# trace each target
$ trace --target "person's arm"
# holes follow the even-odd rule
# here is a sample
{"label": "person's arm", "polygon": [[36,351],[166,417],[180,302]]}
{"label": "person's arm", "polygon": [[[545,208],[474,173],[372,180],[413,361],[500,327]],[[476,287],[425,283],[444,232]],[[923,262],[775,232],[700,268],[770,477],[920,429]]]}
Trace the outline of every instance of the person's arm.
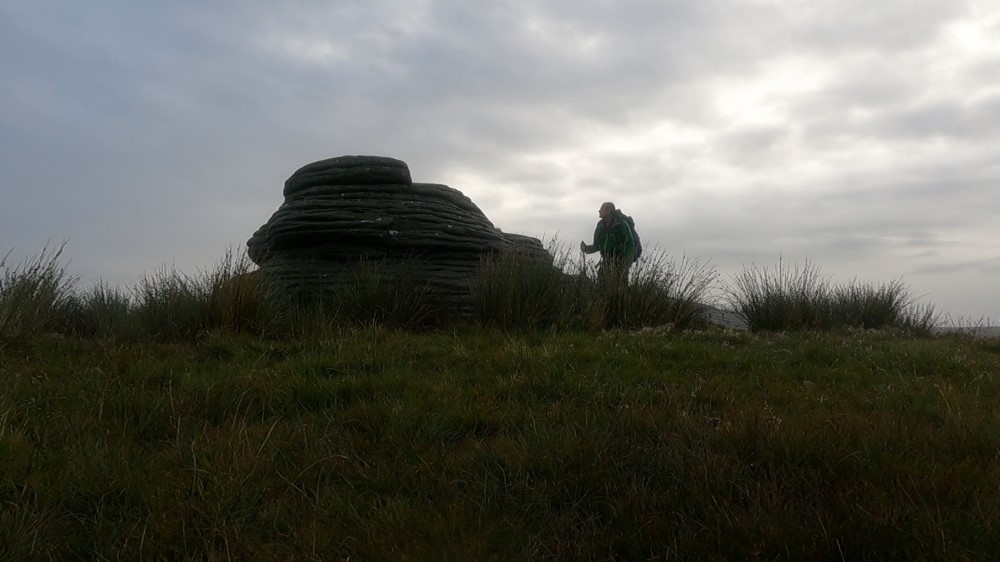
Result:
{"label": "person's arm", "polygon": [[593,239],[594,241],[593,245],[588,245],[581,241],[581,251],[587,254],[591,254],[600,250],[601,239],[601,227],[599,223],[595,230]]}

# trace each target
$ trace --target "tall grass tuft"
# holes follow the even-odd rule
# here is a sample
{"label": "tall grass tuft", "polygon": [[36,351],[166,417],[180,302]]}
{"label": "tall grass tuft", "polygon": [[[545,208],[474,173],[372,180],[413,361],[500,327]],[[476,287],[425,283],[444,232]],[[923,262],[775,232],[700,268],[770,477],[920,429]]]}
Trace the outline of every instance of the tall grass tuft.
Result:
{"label": "tall grass tuft", "polygon": [[474,293],[476,316],[483,325],[505,328],[522,327],[550,327],[567,325],[581,307],[578,300],[580,279],[567,276],[563,271],[569,261],[568,253],[554,242],[549,244],[549,251],[554,257],[554,265],[533,258],[515,250],[509,250],[489,255],[481,261],[476,280]]}
{"label": "tall grass tuft", "polygon": [[438,322],[445,311],[440,310],[434,305],[431,290],[426,282],[420,280],[416,270],[419,266],[416,260],[406,261],[400,266],[389,269],[371,260],[361,260],[346,280],[314,307],[318,319],[356,325],[375,325],[411,329],[425,327]]}
{"label": "tall grass tuft", "polygon": [[135,327],[132,316],[132,306],[128,292],[109,285],[103,281],[99,282],[85,291],[74,291],[71,298],[66,304],[63,316],[66,320],[64,327],[70,334],[88,337],[120,338],[129,336]]}
{"label": "tall grass tuft", "polygon": [[715,269],[695,257],[684,255],[678,261],[659,249],[651,249],[645,258],[634,264],[630,271],[628,284],[623,284],[613,277],[598,275],[587,296],[589,325],[594,328],[637,328],[649,326],[661,326],[669,324],[679,328],[684,328],[703,323],[704,298],[717,279]]}
{"label": "tall grass tuft", "polygon": [[893,327],[908,327],[919,328],[924,322],[920,319],[926,316],[928,321],[933,319],[933,307],[924,308],[914,314],[910,314],[914,303],[905,286],[899,279],[879,285],[867,282],[838,286],[832,292],[830,322],[835,326],[848,326],[871,329]]}
{"label": "tall grass tuft", "polygon": [[921,304],[910,298],[902,310],[899,316],[894,323],[894,327],[901,329],[904,331],[918,335],[929,336],[933,334],[936,328],[940,323],[941,316],[933,304],[927,303]]}
{"label": "tall grass tuft", "polygon": [[34,336],[45,331],[58,329],[70,307],[72,296],[72,286],[75,280],[67,274],[61,260],[64,244],[53,250],[47,246],[36,256],[27,258],[22,262],[12,267],[8,263],[10,252],[0,260],[0,349],[10,343]]}
{"label": "tall grass tuft", "polygon": [[158,340],[194,340],[207,326],[207,308],[205,300],[199,289],[196,279],[164,266],[152,275],[144,275],[133,290],[135,307],[133,312],[138,335]]}
{"label": "tall grass tuft", "polygon": [[901,280],[880,284],[852,282],[848,284],[834,285],[826,278],[820,276],[819,269],[808,261],[802,266],[787,266],[782,259],[774,269],[752,265],[735,278],[727,290],[730,306],[745,319],[750,331],[824,330],[848,327],[867,329],[897,328],[919,333],[930,333],[937,316],[932,305],[918,306]]}
{"label": "tall grass tuft", "polygon": [[714,269],[691,256],[675,260],[659,250],[651,250],[643,260],[633,266],[627,282],[613,275],[603,275],[583,258],[572,264],[570,252],[552,243],[549,250],[555,258],[553,267],[516,252],[510,252],[488,257],[483,261],[475,287],[477,319],[484,325],[507,328],[528,327],[583,328],[594,330],[627,329],[671,324],[677,327],[685,327],[702,322],[703,299],[717,278]]}
{"label": "tall grass tuft", "polygon": [[259,335],[273,334],[284,321],[287,308],[283,305],[272,284],[268,282],[245,253],[236,253],[230,247],[214,269],[204,272],[196,282],[206,301],[207,329]]}
{"label": "tall grass tuft", "polygon": [[819,329],[823,327],[831,299],[830,283],[820,276],[819,269],[807,260],[803,266],[795,265],[790,267],[781,259],[778,264],[774,269],[752,265],[734,278],[728,292],[730,304],[735,311],[744,317],[751,331],[768,330],[778,331],[785,330]]}
{"label": "tall grass tuft", "polygon": [[284,307],[272,287],[255,268],[245,253],[236,253],[230,248],[214,268],[191,276],[164,267],[151,276],[142,277],[133,291],[134,306],[131,314],[135,322],[137,334],[157,340],[192,340],[202,334],[212,331],[266,335],[278,330],[285,317]]}

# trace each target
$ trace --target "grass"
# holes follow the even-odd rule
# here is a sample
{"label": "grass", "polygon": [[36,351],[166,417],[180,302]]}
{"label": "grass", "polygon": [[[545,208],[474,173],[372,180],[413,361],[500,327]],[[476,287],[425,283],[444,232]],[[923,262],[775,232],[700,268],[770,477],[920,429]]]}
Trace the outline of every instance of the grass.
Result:
{"label": "grass", "polygon": [[13,266],[9,264],[10,252],[0,260],[0,350],[10,342],[29,338],[58,325],[69,307],[69,292],[75,280],[67,274],[61,262],[63,245],[56,249],[44,248],[37,256],[27,258],[22,262]]}
{"label": "grass", "polygon": [[[278,298],[242,258],[229,252],[215,269],[190,277],[164,269],[127,292],[99,285],[78,292],[60,264],[58,251],[4,270],[0,309],[0,493],[0,560],[116,560],[545,559],[976,560],[990,558],[1000,538],[1000,417],[1000,349],[996,341],[927,336],[905,325],[913,310],[884,313],[878,306],[909,301],[901,284],[859,286],[856,292],[833,289],[809,267],[790,277],[751,270],[744,289],[779,286],[762,312],[797,323],[742,332],[706,327],[697,316],[714,274],[696,260],[657,257],[635,266],[628,285],[603,286],[590,269],[539,268],[509,255],[484,264],[475,318],[424,330],[427,306],[420,290],[406,296],[374,270],[359,269],[359,284],[326,309],[295,306]],[[830,310],[851,311],[836,322]]]}
{"label": "grass", "polygon": [[[246,255],[228,250],[215,268],[190,276],[165,267],[152,276],[144,276],[133,290],[127,309],[129,313],[122,320],[131,332],[150,339],[190,341],[207,332],[218,330],[263,335],[274,333],[282,323],[286,312],[280,305],[279,298]],[[113,303],[121,302],[113,296],[107,300]]]}
{"label": "grass", "polygon": [[583,260],[574,262],[570,251],[553,241],[548,250],[555,258],[553,264],[533,261],[513,252],[496,254],[483,259],[475,285],[477,321],[485,325],[506,329],[517,328],[545,328],[598,330],[666,326],[686,327],[702,323],[703,300],[717,277],[711,267],[690,256],[674,259],[658,249],[652,249],[643,260],[632,266],[627,284],[611,276],[600,276],[596,267]]}
{"label": "grass", "polygon": [[788,265],[781,259],[775,268],[751,266],[733,278],[726,290],[730,307],[743,317],[751,331],[828,330],[849,327],[868,329],[898,328],[916,333],[929,334],[939,319],[932,305],[919,305],[900,280],[880,284],[853,282],[849,284],[833,285],[830,280],[821,276],[819,268],[808,261],[803,265]]}
{"label": "grass", "polygon": [[434,324],[446,313],[437,307],[432,299],[432,288],[420,280],[414,270],[403,264],[394,275],[388,275],[375,262],[363,261],[358,263],[352,276],[329,298],[316,304],[319,308],[329,310],[332,316],[330,323],[335,324],[372,325],[389,325],[411,329],[425,328]]}
{"label": "grass", "polygon": [[[229,250],[215,267],[192,277],[167,268],[145,277],[129,292],[99,284],[80,293],[59,262],[61,248],[9,269],[0,260],[0,347],[47,331],[75,335],[167,341],[193,341],[211,331],[246,333],[266,337],[284,337],[344,325],[378,325],[410,329],[446,326],[460,319],[454,308],[435,303],[433,287],[422,285],[416,272],[398,268],[386,273],[376,263],[358,262],[354,276],[319,300],[289,300],[277,290],[244,254]],[[669,326],[684,328],[704,326],[705,299],[716,290],[717,276],[712,267],[689,255],[676,259],[656,249],[632,267],[627,283],[598,273],[597,268],[582,258],[574,262],[570,252],[553,241],[549,248],[555,263],[538,262],[515,252],[493,254],[483,259],[473,284],[472,320],[478,324],[503,329],[603,330]],[[929,335],[938,319],[932,305],[920,307],[902,282],[832,285],[812,263],[790,267],[780,260],[776,268],[750,266],[725,288],[730,307],[743,317],[750,331],[827,330],[851,327],[870,329],[894,328]]]}
{"label": "grass", "polygon": [[[704,325],[703,306],[707,294],[716,282],[717,275],[711,266],[692,256],[683,256],[677,260],[660,250],[655,248],[646,253],[646,257],[632,266],[628,286],[597,282],[595,294],[589,296],[588,301],[592,303],[590,318],[599,318],[604,321],[590,324],[592,328],[638,328],[670,325],[679,328],[685,328]],[[603,311],[603,316],[593,313],[594,308]]]}
{"label": "grass", "polygon": [[193,344],[43,338],[2,353],[0,411],[0,559],[487,559],[984,559],[1000,538],[1000,466],[997,456],[1000,356],[995,343],[906,337],[883,331],[797,334],[659,330],[601,333],[504,332],[474,327],[420,334],[377,328],[344,330],[316,340],[270,341],[244,335],[212,336]]}

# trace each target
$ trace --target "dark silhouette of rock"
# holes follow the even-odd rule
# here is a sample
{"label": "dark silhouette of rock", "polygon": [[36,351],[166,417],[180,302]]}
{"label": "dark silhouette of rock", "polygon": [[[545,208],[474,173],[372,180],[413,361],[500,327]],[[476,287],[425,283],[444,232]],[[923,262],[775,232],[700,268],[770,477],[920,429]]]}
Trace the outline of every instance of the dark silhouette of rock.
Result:
{"label": "dark silhouette of rock", "polygon": [[496,228],[474,202],[459,191],[441,184],[412,183],[406,162],[377,156],[341,156],[302,166],[284,184],[284,202],[265,225],[261,226],[247,242],[249,257],[269,276],[293,294],[309,297],[335,293],[338,287],[354,279],[361,264],[374,264],[389,282],[405,279],[419,290],[426,289],[436,304],[465,314],[471,310],[471,282],[484,255],[510,249],[551,265],[553,259],[537,238],[506,234]]}

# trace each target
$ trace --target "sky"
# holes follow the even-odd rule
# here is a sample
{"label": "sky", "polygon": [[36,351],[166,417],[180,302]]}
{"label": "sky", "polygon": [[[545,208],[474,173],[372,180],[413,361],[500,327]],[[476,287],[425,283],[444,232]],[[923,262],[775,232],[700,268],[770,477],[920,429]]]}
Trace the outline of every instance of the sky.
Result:
{"label": "sky", "polygon": [[0,256],[12,250],[8,263],[64,242],[68,270],[84,283],[130,284],[165,267],[192,274],[215,266],[229,248],[240,248],[282,203],[282,183],[297,167],[347,153],[388,156],[407,161],[414,181],[446,184],[470,196],[498,228],[574,247],[592,235],[600,203],[610,200],[634,217],[646,247],[710,264],[724,284],[748,268],[810,263],[834,283],[903,281],[914,298],[956,322],[1000,320],[1000,3],[992,0],[500,0],[485,2],[450,0],[230,1],[0,0]]}

